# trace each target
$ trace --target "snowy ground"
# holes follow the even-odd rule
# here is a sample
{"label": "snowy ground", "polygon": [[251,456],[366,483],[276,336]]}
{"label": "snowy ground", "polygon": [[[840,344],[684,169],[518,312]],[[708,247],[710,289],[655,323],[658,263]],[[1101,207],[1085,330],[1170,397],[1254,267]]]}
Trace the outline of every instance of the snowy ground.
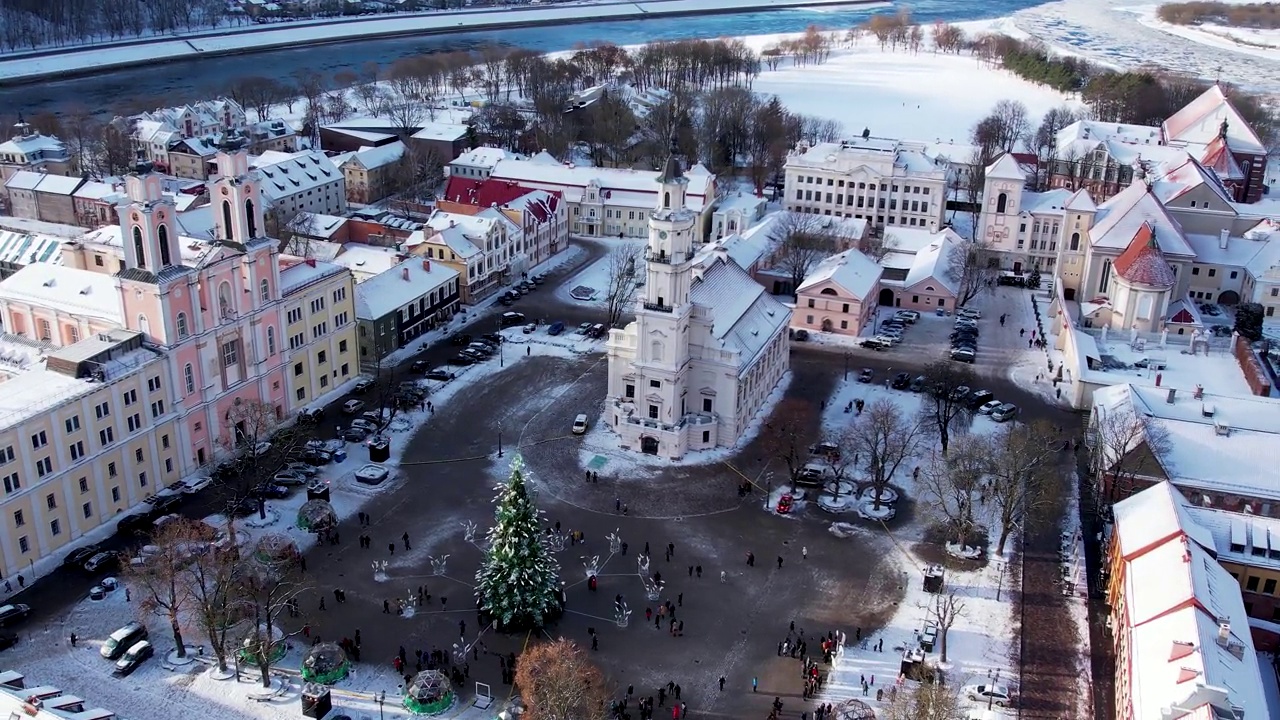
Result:
{"label": "snowy ground", "polygon": [[[607,307],[606,295],[610,284],[610,269],[613,264],[610,251],[602,255],[599,259],[584,267],[571,277],[561,283],[555,290],[557,297],[569,304],[586,304],[599,307]],[[627,238],[629,239],[610,240],[603,244],[610,248],[619,247],[641,248],[648,241],[644,239]],[[585,300],[573,297],[570,293],[576,288],[589,289],[594,291],[594,297]],[[575,237],[576,242],[597,243],[601,241]],[[584,297],[586,293],[578,293]]]}
{"label": "snowy ground", "polygon": [[1189,26],[1164,22],[1157,17],[1158,5],[1143,5],[1125,9],[1134,14],[1142,25],[1215,49],[1248,55],[1267,60],[1280,60],[1280,29],[1258,29],[1227,26],[1211,23]]}
{"label": "snowy ground", "polygon": [[[83,601],[69,612],[46,625],[23,627],[21,644],[6,653],[5,667],[18,668],[35,684],[52,685],[87,699],[89,704],[128,714],[134,720],[171,720],[174,706],[182,706],[184,719],[247,717],[271,720],[297,717],[300,686],[298,672],[307,643],[300,638],[291,639],[291,651],[276,669],[286,684],[281,694],[265,702],[251,698],[260,692],[256,671],[245,670],[245,681],[219,680],[210,675],[203,661],[167,670],[159,659],[150,661],[126,680],[110,678],[111,663],[96,655],[101,642],[119,626],[138,616],[138,594],[127,604],[122,589],[101,602]],[[340,517],[348,517],[402,480],[396,469],[412,431],[426,420],[427,412],[399,413],[391,424],[392,457],[386,464],[393,474],[382,486],[370,487],[354,483],[353,473],[368,462],[366,448],[349,443],[347,461],[323,467],[320,477],[330,483],[332,504]],[[373,699],[373,690],[396,687],[399,682],[390,668],[380,663],[356,664],[354,676],[336,685],[333,703],[351,717],[372,718],[379,710]],[[250,544],[266,534],[284,534],[304,549],[315,543],[315,536],[297,529],[294,522],[298,508],[306,501],[305,493],[299,492],[290,498],[269,502],[266,522],[254,515],[237,523],[239,539]],[[568,357],[598,350],[598,342],[572,337],[549,337],[543,331],[527,336],[515,329],[504,332],[513,340],[506,348],[505,364],[510,365],[529,355]],[[461,370],[458,379],[445,383],[422,381],[432,388],[430,399],[438,411],[459,395],[502,370],[495,358]],[[148,619],[159,658],[173,649],[171,637],[160,618]],[[465,719],[493,718],[493,711],[484,712],[460,705],[447,717]],[[398,698],[388,691],[385,717],[408,717]],[[197,645],[203,641],[198,632],[187,630],[186,642]],[[80,637],[79,647],[71,649],[67,640],[72,631]],[[226,522],[220,515],[205,519],[216,527]],[[395,557],[396,562],[409,562],[407,554]],[[469,699],[473,688],[462,688]],[[428,538],[422,538],[423,547],[429,546]]]}

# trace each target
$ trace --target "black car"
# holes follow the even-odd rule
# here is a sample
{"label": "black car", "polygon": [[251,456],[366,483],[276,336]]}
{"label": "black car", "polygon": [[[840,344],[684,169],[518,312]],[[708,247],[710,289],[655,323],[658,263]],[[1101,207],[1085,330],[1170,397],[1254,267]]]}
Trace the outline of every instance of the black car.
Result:
{"label": "black car", "polygon": [[507,307],[511,307],[514,303],[514,299],[504,296],[498,301],[502,306]]}
{"label": "black car", "polygon": [[121,534],[132,534],[148,532],[151,528],[153,523],[153,518],[145,514],[134,514],[122,518],[117,524],[117,532]]}
{"label": "black car", "polygon": [[515,312],[505,312],[501,317],[501,325],[504,327],[509,327],[522,325],[526,323],[525,315],[523,313]]}
{"label": "black car", "polygon": [[910,377],[908,373],[904,372],[899,372],[894,377],[891,384],[892,388],[897,389],[906,389],[910,383]]}
{"label": "black car", "polygon": [[441,381],[447,381],[454,378],[454,374],[441,369],[436,369],[428,372],[424,375],[427,379]]}
{"label": "black car", "polygon": [[180,500],[180,496],[176,495],[167,495],[163,496],[157,496],[151,504],[151,515],[158,516],[168,514],[177,506]]}
{"label": "black car", "polygon": [[7,626],[18,622],[26,618],[30,613],[30,607],[25,604],[7,604],[0,607],[0,626]]}
{"label": "black car", "polygon": [[75,549],[66,556],[62,564],[63,566],[70,567],[80,566],[86,559],[101,551],[96,543],[81,548]]}
{"label": "black car", "polygon": [[447,361],[449,365],[468,366],[476,363],[476,359],[460,354],[451,358]]}
{"label": "black car", "polygon": [[862,340],[859,344],[862,348],[867,348],[878,351],[886,349],[887,344],[873,337]]}
{"label": "black car", "polygon": [[343,439],[348,442],[361,443],[368,437],[368,433],[363,429],[355,427],[351,427],[346,429],[343,433]]}
{"label": "black car", "polygon": [[288,497],[290,490],[284,486],[270,482],[258,485],[254,490],[254,495],[267,498],[276,499],[282,499]]}
{"label": "black car", "polygon": [[301,461],[309,464],[313,466],[321,466],[332,462],[332,454],[323,450],[308,449],[300,455]]}
{"label": "black car", "polygon": [[94,573],[111,569],[117,566],[119,561],[118,554],[111,552],[98,552],[88,558],[83,562],[82,567],[86,572]]}
{"label": "black car", "polygon": [[498,344],[505,342],[505,339],[500,334],[494,333],[485,333],[479,337],[483,341]]}
{"label": "black car", "polygon": [[20,637],[15,634],[5,633],[0,635],[0,651],[10,648],[18,644]]}
{"label": "black car", "polygon": [[472,341],[472,336],[469,334],[457,334],[455,333],[449,337],[450,344],[457,346],[464,346],[468,344]]}
{"label": "black car", "polygon": [[416,360],[411,364],[410,369],[413,372],[418,373],[425,372],[429,369],[430,365],[426,360]]}

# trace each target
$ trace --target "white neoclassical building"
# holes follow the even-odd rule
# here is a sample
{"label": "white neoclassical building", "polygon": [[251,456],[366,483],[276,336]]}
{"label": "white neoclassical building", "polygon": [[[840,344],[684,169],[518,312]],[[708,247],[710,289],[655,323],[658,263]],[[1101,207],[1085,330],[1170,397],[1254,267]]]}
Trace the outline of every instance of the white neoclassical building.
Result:
{"label": "white neoclassical building", "polygon": [[656,179],[661,186],[656,208],[649,214],[649,240],[646,254],[647,280],[636,303],[636,320],[624,328],[611,330],[607,344],[609,382],[604,421],[619,434],[621,447],[678,460],[688,452],[735,445],[789,368],[788,309],[760,286],[716,244],[706,245],[697,253],[699,215],[684,202],[688,181],[674,157]]}

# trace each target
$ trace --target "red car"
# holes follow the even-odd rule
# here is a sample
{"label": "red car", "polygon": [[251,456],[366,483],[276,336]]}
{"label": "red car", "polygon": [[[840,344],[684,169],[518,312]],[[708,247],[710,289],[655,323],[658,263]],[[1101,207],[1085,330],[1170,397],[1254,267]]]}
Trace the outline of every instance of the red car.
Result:
{"label": "red car", "polygon": [[793,508],[793,496],[790,494],[783,494],[777,502],[776,512],[780,514],[787,514],[791,512]]}

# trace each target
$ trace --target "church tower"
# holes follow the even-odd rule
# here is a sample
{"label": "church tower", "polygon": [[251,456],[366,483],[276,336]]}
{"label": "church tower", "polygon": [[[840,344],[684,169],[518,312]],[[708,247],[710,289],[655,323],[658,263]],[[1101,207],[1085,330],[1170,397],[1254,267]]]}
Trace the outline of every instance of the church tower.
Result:
{"label": "church tower", "polygon": [[164,195],[161,176],[154,172],[150,163],[140,162],[133,173],[126,177],[126,192],[129,202],[118,209],[125,255],[125,269],[135,271],[132,275],[140,277],[145,274],[158,275],[168,268],[181,265],[176,219],[176,207],[172,199]]}
{"label": "church tower", "polygon": [[229,144],[221,147],[215,160],[219,174],[212,180],[211,199],[214,209],[216,240],[242,249],[256,240],[264,239],[264,212],[257,174],[250,174],[247,151],[237,145]]}
{"label": "church tower", "polygon": [[647,382],[643,385],[641,405],[647,408],[646,417],[673,425],[688,411],[685,396],[688,382],[689,328],[692,311],[690,292],[693,276],[694,237],[697,215],[684,204],[688,183],[673,149],[656,181],[660,184],[656,206],[649,216],[649,237],[646,252],[646,284],[636,309],[638,346],[634,365]]}

